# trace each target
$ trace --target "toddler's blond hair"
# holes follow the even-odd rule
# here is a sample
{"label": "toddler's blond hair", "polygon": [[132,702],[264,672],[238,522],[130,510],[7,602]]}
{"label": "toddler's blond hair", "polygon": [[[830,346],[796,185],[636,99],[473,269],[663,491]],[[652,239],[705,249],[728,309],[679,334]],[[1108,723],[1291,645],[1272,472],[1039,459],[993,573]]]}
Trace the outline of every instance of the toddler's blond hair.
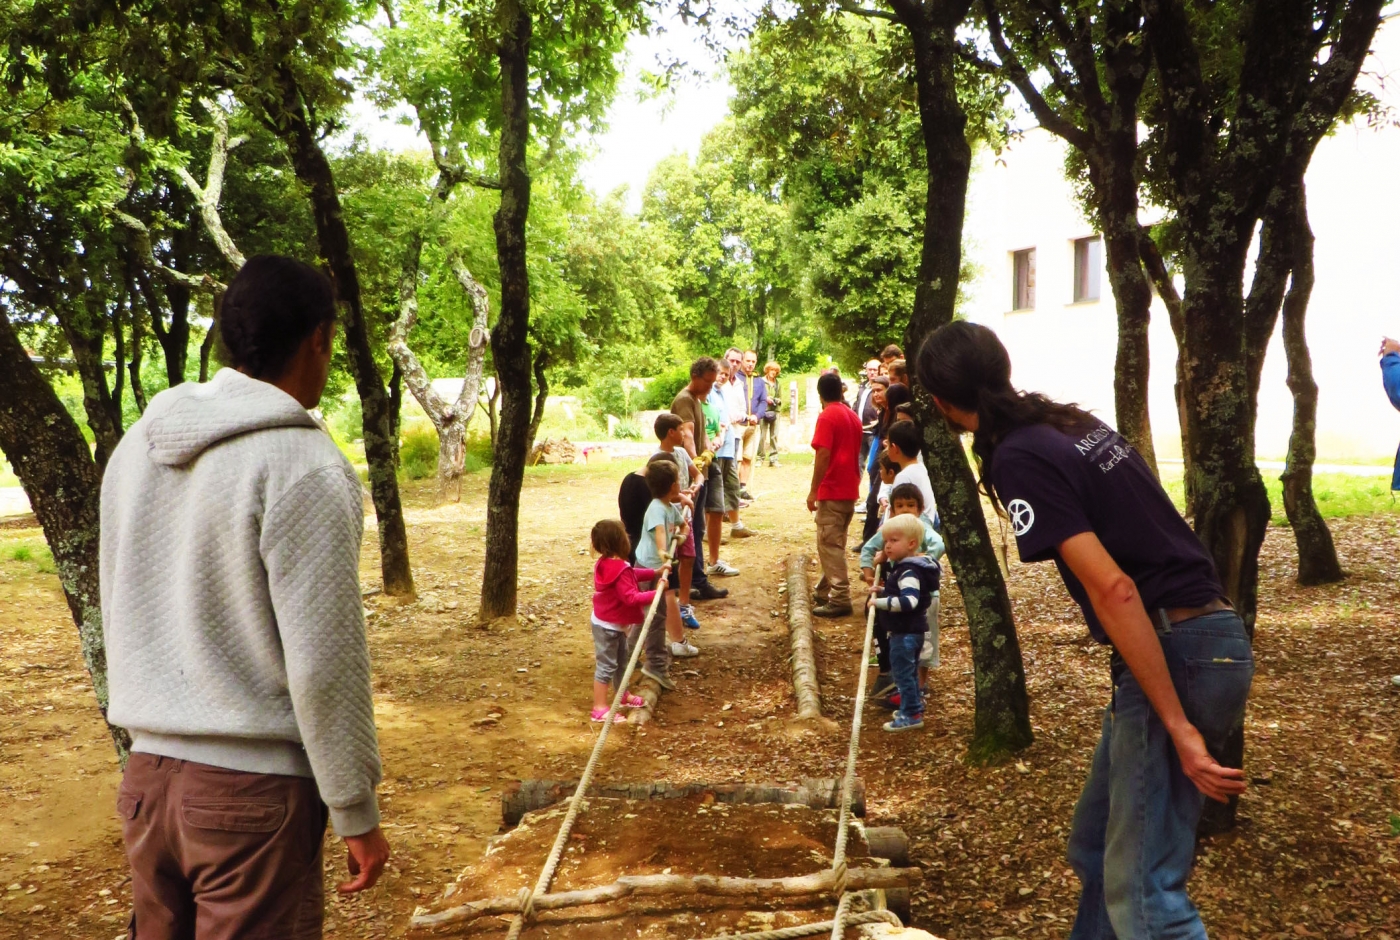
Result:
{"label": "toddler's blond hair", "polygon": [[891,535],[900,535],[910,539],[916,546],[921,543],[924,530],[919,516],[903,514],[897,516],[893,516],[881,526],[881,533],[887,541]]}

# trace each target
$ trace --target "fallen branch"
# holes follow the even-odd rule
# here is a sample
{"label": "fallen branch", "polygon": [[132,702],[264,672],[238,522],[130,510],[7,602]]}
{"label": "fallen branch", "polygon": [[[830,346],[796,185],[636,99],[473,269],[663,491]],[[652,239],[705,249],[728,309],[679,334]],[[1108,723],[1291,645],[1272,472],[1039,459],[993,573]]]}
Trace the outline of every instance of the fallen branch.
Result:
{"label": "fallen branch", "polygon": [[[594,888],[534,896],[532,904],[535,912],[615,902],[633,896],[692,896],[746,897],[753,895],[800,897],[833,893],[838,887],[837,875],[831,868],[813,874],[783,878],[739,878],[722,876],[661,874],[620,877],[612,884]],[[416,914],[411,921],[412,928],[431,928],[467,922],[481,917],[519,913],[522,909],[522,897],[518,894],[471,902],[433,914]],[[862,868],[847,870],[846,891],[907,887],[922,881],[922,870],[915,868]]]}
{"label": "fallen branch", "polygon": [[802,719],[821,718],[820,691],[816,666],[807,574],[807,558],[801,554],[788,557],[786,574],[790,634],[791,638],[793,685],[798,707],[797,718]]}

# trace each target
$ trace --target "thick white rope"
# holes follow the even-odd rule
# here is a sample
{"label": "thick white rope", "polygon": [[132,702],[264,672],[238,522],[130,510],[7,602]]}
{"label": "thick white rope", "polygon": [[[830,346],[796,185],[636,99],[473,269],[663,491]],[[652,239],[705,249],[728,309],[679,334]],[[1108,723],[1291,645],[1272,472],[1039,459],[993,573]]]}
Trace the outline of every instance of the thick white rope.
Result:
{"label": "thick white rope", "polygon": [[631,678],[644,649],[647,636],[654,624],[658,607],[664,595],[665,583],[671,567],[671,561],[678,549],[681,537],[679,533],[673,537],[656,579],[656,592],[635,643],[634,649],[622,676],[617,682],[617,690],[602,724],[601,730],[572,798],[549,855],[533,889],[525,888],[521,890],[521,911],[513,917],[507,935],[507,940],[517,940],[527,923],[534,918],[533,897],[548,892],[575,822],[583,804],[583,799],[602,754],[615,714],[628,690]]}
{"label": "thick white rope", "polygon": [[[876,610],[870,605],[867,615],[867,620],[858,672],[858,684],[851,729],[845,774],[843,779],[839,818],[832,867],[837,877],[839,899],[830,934],[832,940],[841,940],[843,933],[851,895],[845,891],[846,875],[846,856],[850,810],[855,778],[861,727],[866,698],[870,656],[872,647]],[[877,566],[874,577],[879,578],[882,566]]]}

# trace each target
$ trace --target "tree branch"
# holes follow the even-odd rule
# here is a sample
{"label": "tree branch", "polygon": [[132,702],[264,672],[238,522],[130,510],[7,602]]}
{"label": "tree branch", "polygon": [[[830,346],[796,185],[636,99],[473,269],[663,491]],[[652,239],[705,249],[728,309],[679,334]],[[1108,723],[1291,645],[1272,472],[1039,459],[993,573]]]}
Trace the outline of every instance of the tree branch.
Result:
{"label": "tree branch", "polygon": [[1093,145],[1092,137],[1085,131],[1054,110],[1035,86],[1025,68],[1010,47],[1004,36],[1000,16],[992,0],[984,0],[989,34],[994,49],[1002,61],[1002,67],[1007,76],[1016,87],[1042,127],[1059,136],[1082,152],[1087,152]]}
{"label": "tree branch", "polygon": [[1139,252],[1145,268],[1168,312],[1169,321],[1174,333],[1178,347],[1183,349],[1184,335],[1184,323],[1182,311],[1182,300],[1158,247],[1147,226],[1139,226]]}
{"label": "tree branch", "polygon": [[183,166],[175,168],[175,173],[197,201],[206,230],[222,255],[236,269],[243,267],[245,258],[223,225],[219,209],[229,153],[248,140],[244,135],[230,139],[227,116],[213,101],[203,100],[203,104],[214,123],[210,157],[205,183],[202,187],[189,171]]}
{"label": "tree branch", "polygon": [[192,275],[181,272],[162,263],[155,256],[152,243],[151,233],[147,225],[133,216],[113,207],[109,212],[131,232],[134,242],[133,248],[146,265],[168,283],[178,283],[192,289],[215,293],[225,290],[225,285],[207,273],[203,275]]}

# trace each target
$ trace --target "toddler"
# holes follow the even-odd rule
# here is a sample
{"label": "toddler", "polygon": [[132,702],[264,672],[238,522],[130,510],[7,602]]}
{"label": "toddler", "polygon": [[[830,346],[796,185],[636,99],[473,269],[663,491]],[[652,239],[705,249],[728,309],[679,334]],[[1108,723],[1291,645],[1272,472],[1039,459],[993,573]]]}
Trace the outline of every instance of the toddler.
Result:
{"label": "toddler", "polygon": [[918,680],[918,665],[927,630],[927,611],[938,590],[941,571],[937,563],[919,552],[924,533],[923,522],[916,516],[903,514],[893,517],[882,526],[884,553],[890,567],[883,584],[868,596],[867,603],[875,608],[878,622],[882,622],[889,635],[890,668],[902,702],[892,718],[882,726],[886,732],[896,732],[923,728],[923,702]]}
{"label": "toddler", "polygon": [[[632,548],[622,523],[616,520],[601,520],[591,530],[592,548],[599,556],[595,565],[593,607],[591,622],[595,652],[592,721],[604,722],[608,711],[608,691],[631,656],[632,637],[643,622],[647,608],[654,598],[655,590],[641,590],[638,578],[653,579],[656,573],[649,568],[635,568],[627,561]],[[621,704],[625,707],[637,707],[645,704],[639,696],[625,691]],[[625,716],[619,713],[614,715],[613,722],[626,721]]]}
{"label": "toddler", "polygon": [[[924,533],[919,551],[937,563],[945,553],[944,542],[923,510],[923,496],[917,484],[901,483],[892,488],[890,500],[890,517],[907,514],[918,517],[923,525]],[[921,689],[926,688],[929,670],[939,666],[939,615],[940,599],[939,592],[935,591],[927,613],[928,634],[922,649],[919,665],[919,684]],[[862,579],[868,584],[874,584],[874,567],[885,562],[883,535],[878,531],[862,548],[860,556]],[[899,705],[899,696],[888,673],[889,666],[887,656],[880,661],[881,673],[876,682],[874,696],[885,706],[896,709]]]}

